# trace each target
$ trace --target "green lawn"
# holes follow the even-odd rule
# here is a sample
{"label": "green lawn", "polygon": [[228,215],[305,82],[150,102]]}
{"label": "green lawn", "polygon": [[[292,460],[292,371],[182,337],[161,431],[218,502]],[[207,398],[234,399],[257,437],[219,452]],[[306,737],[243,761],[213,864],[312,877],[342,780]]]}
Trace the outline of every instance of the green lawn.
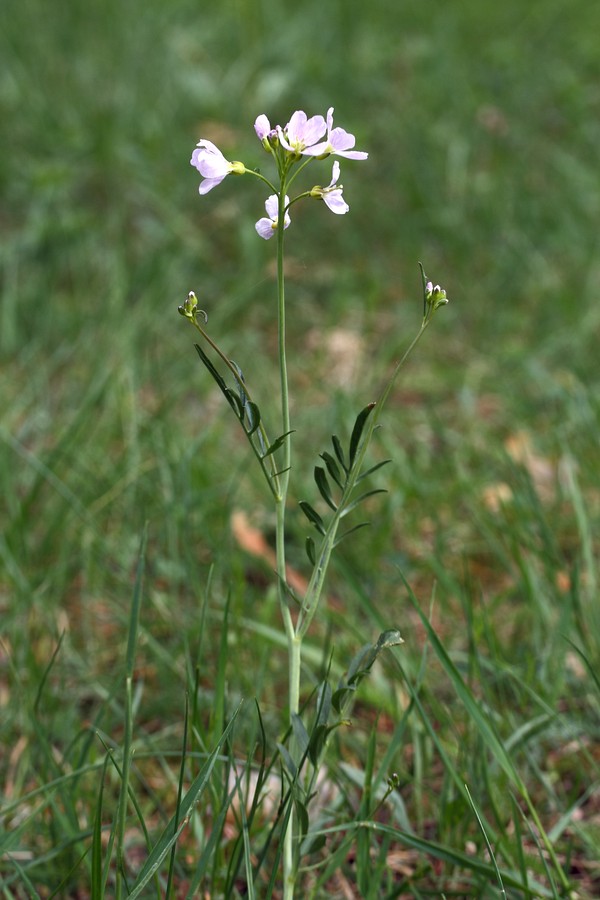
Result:
{"label": "green lawn", "polygon": [[[296,501],[318,502],[312,472],[333,431],[347,442],[356,413],[370,401],[421,323],[420,261],[450,297],[403,372],[370,454],[393,461],[372,480],[389,491],[368,501],[370,525],[339,546],[325,603],[307,638],[303,699],[314,710],[313,687],[342,678],[358,649],[388,628],[400,628],[405,644],[383,652],[358,690],[349,723],[332,733],[298,897],[596,897],[600,895],[600,483],[599,250],[600,6],[590,0],[411,2],[228,0],[210,6],[182,0],[5,1],[0,8],[0,260],[2,265],[0,323],[0,890],[7,897],[115,897],[115,858],[124,853],[123,896],[280,897],[277,806],[286,711],[286,663],[272,560],[273,517],[237,423],[193,350],[193,334],[176,311],[192,288],[209,316],[208,330],[251,380],[262,407],[274,414],[277,336],[273,247],[255,236],[265,197],[252,178],[230,178],[204,198],[188,159],[199,138],[210,138],[232,159],[267,167],[252,124],[259,113],[284,124],[295,109],[324,114],[330,105],[370,160],[341,166],[348,216],[332,216],[319,203],[300,206],[286,235],[289,353],[294,433],[289,559],[299,580],[306,576],[306,521]],[[144,888],[138,872],[176,810],[179,784],[189,793],[189,823]],[[119,826],[118,799],[131,739],[131,801]],[[147,522],[143,588],[136,594],[136,567]]]}

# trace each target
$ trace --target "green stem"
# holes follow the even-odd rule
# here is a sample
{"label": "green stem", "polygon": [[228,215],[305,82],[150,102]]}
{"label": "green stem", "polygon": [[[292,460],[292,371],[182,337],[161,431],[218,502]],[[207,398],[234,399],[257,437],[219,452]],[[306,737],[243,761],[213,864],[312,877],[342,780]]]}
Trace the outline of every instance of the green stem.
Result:
{"label": "green stem", "polygon": [[277,269],[278,291],[278,347],[280,378],[281,404],[282,433],[286,435],[283,446],[283,469],[281,477],[281,494],[285,502],[289,480],[289,470],[291,466],[291,430],[289,404],[289,398],[286,351],[286,320],[285,297],[284,264],[284,228],[283,224],[285,213],[285,184],[283,180],[279,197],[278,225],[277,232]]}
{"label": "green stem", "polygon": [[[278,211],[277,248],[278,310],[278,343],[281,403],[282,434],[286,434],[283,446],[283,468],[280,474],[280,489],[276,501],[276,552],[279,602],[288,645],[289,707],[290,724],[293,715],[298,713],[299,702],[301,652],[301,640],[296,637],[294,626],[289,607],[289,599],[286,587],[285,532],[285,514],[291,462],[291,428],[286,351],[285,287],[284,274],[284,227],[286,184],[285,177],[282,173]],[[283,840],[283,900],[292,900],[294,893],[295,873],[293,844],[294,822],[294,810],[292,804]]]}
{"label": "green stem", "polygon": [[[285,181],[282,177],[282,184],[279,196],[279,219],[280,225],[277,230],[277,268],[278,290],[278,343],[280,383],[282,432],[285,436],[283,447],[283,465],[279,477],[279,490],[276,500],[276,551],[279,599],[289,648],[294,637],[294,629],[288,603],[288,595],[286,589],[285,530],[285,515],[291,463],[291,421],[290,417],[286,351],[285,289],[284,276],[284,229],[282,225],[284,219],[285,193]],[[292,696],[290,692],[290,716],[299,710],[292,703]]]}

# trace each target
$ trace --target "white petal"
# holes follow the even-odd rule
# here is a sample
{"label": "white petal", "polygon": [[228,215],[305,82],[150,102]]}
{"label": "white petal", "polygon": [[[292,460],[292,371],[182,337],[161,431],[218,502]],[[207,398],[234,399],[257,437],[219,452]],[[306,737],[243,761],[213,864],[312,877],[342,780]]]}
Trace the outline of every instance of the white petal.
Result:
{"label": "white petal", "polygon": [[273,221],[269,218],[264,217],[255,222],[255,228],[257,232],[262,238],[266,240],[270,239],[273,235],[275,231],[273,227]]}
{"label": "white petal", "polygon": [[341,189],[340,189],[329,192],[323,194],[323,199],[330,210],[335,214],[342,215],[349,211],[349,207],[343,198]]}
{"label": "white petal", "polygon": [[332,179],[330,183],[329,187],[333,187],[337,182],[339,178],[340,172],[340,163],[336,160],[333,164],[332,175]]}

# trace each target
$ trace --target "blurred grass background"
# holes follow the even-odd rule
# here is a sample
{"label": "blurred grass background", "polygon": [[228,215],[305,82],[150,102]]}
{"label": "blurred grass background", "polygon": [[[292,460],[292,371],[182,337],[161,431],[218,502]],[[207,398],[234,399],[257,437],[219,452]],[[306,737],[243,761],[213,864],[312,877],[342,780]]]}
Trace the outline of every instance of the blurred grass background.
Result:
{"label": "blurred grass background", "polygon": [[[258,695],[274,730],[284,701],[284,657],[254,638],[252,623],[279,624],[269,567],[237,547],[229,526],[232,511],[243,511],[268,539],[272,523],[235,425],[194,355],[191,333],[175,309],[192,288],[208,312],[210,332],[239,363],[267,408],[275,372],[274,248],[258,240],[253,227],[265,200],[253,179],[229,179],[204,199],[188,160],[199,137],[212,139],[228,157],[268,168],[252,127],[259,112],[284,124],[295,109],[334,115],[370,155],[367,163],[341,163],[349,216],[333,218],[319,203],[298,208],[288,235],[288,289],[297,499],[314,499],[311,470],[332,429],[344,434],[416,329],[421,315],[418,259],[452,298],[407,369],[385,421],[378,448],[394,462],[385,470],[390,496],[373,502],[374,527],[342,551],[331,584],[333,601],[314,638],[334,643],[341,667],[380,624],[402,627],[409,669],[417,666],[424,635],[406,607],[397,571],[399,565],[425,606],[437,579],[437,623],[448,646],[460,654],[477,648],[518,672],[522,683],[574,718],[592,743],[589,779],[597,778],[598,718],[565,635],[583,649],[594,667],[600,660],[600,616],[597,603],[599,381],[600,66],[597,52],[600,6],[588,0],[480,2],[290,2],[226,0],[217,6],[178,0],[72,0],[50,7],[37,0],[5,0],[0,9],[1,373],[0,491],[2,768],[9,802],[51,776],[52,765],[35,743],[41,726],[50,746],[77,744],[96,715],[114,728],[114,678],[124,654],[130,585],[141,528],[149,520],[148,604],[143,613],[140,675],[146,684],[140,715],[149,731],[176,728],[187,672],[199,660],[208,711],[223,599],[231,592],[231,695]],[[299,514],[291,561],[301,570],[305,524]],[[211,639],[197,646],[200,603],[208,604]],[[507,696],[505,713],[515,728],[530,715]],[[394,690],[380,683],[372,702],[394,710]],[[43,677],[62,633],[62,646],[47,683]]]}

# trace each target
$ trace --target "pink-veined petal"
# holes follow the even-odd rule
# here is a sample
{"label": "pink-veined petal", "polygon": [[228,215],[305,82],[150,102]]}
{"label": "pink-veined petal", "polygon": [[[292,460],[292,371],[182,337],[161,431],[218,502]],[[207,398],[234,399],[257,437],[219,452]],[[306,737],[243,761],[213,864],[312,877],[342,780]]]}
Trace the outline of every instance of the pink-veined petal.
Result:
{"label": "pink-veined petal", "polygon": [[278,206],[278,199],[277,195],[271,195],[265,202],[265,208],[267,213],[271,220],[276,221],[278,216],[279,207]]}
{"label": "pink-veined petal", "polygon": [[333,128],[333,117],[334,107],[328,108],[326,125],[327,131],[326,140],[320,142],[309,147],[304,151],[304,155],[315,156],[315,157],[335,154],[349,159],[362,160],[368,158],[368,153],[353,150],[355,143],[355,137],[342,128]]}
{"label": "pink-veined petal", "polygon": [[296,141],[301,134],[303,129],[306,126],[307,118],[305,111],[297,110],[292,115],[284,130],[287,135],[290,142]]}
{"label": "pink-veined petal", "polygon": [[323,156],[332,152],[332,148],[328,141],[323,141],[305,149],[303,152],[303,155],[316,157]]}
{"label": "pink-veined petal", "polygon": [[215,158],[211,156],[203,156],[198,162],[196,167],[200,173],[205,178],[219,178],[224,177],[232,170],[229,162],[223,158]]}
{"label": "pink-veined petal", "polygon": [[196,145],[197,149],[194,151],[194,155],[200,152],[205,152],[221,156],[223,155],[216,145],[210,141],[206,139],[202,139]]}
{"label": "pink-veined petal", "polygon": [[[269,197],[265,202],[265,208],[269,218],[263,217],[255,223],[255,227],[258,234],[262,237],[267,240],[271,238],[278,225],[279,207],[278,196],[274,194]],[[287,210],[284,217],[284,229],[290,225],[291,220]],[[286,194],[283,204],[287,207],[289,203],[289,198]]]}
{"label": "pink-veined petal", "polygon": [[347,151],[340,150],[334,151],[336,155],[340,156],[344,158],[356,160],[364,160],[368,158],[368,153],[363,151],[357,151],[351,150]]}
{"label": "pink-veined petal", "polygon": [[329,141],[336,151],[343,150],[348,150],[353,148],[355,144],[355,137],[344,129],[336,126],[329,134]]}
{"label": "pink-veined petal", "polygon": [[332,178],[329,187],[333,187],[337,182],[339,178],[340,172],[340,165],[337,160],[333,162],[332,173]]}
{"label": "pink-veined petal", "polygon": [[231,165],[218,148],[211,142],[207,140],[201,140],[193,152],[190,162],[200,173],[204,178],[222,178],[231,171]]}
{"label": "pink-veined petal", "polygon": [[293,113],[285,129],[278,128],[278,133],[281,144],[289,151],[305,154],[306,148],[318,141],[326,131],[326,124],[324,119],[321,115],[314,116],[308,119],[304,111],[298,110]]}
{"label": "pink-veined petal", "polygon": [[199,193],[204,196],[207,193],[219,184],[225,178],[227,173],[215,178],[205,178],[201,183],[199,187]]}
{"label": "pink-veined petal", "polygon": [[325,203],[332,212],[339,215],[346,214],[349,210],[349,206],[343,198],[341,189],[334,189],[323,194],[323,199]]}
{"label": "pink-veined petal", "polygon": [[303,133],[303,140],[306,147],[310,146],[321,139],[326,130],[326,124],[324,119],[321,115],[317,115],[310,118],[306,123]]}
{"label": "pink-veined petal", "polygon": [[264,217],[255,222],[255,228],[257,232],[263,239],[267,240],[271,238],[275,232],[276,228],[275,223],[269,218]]}

